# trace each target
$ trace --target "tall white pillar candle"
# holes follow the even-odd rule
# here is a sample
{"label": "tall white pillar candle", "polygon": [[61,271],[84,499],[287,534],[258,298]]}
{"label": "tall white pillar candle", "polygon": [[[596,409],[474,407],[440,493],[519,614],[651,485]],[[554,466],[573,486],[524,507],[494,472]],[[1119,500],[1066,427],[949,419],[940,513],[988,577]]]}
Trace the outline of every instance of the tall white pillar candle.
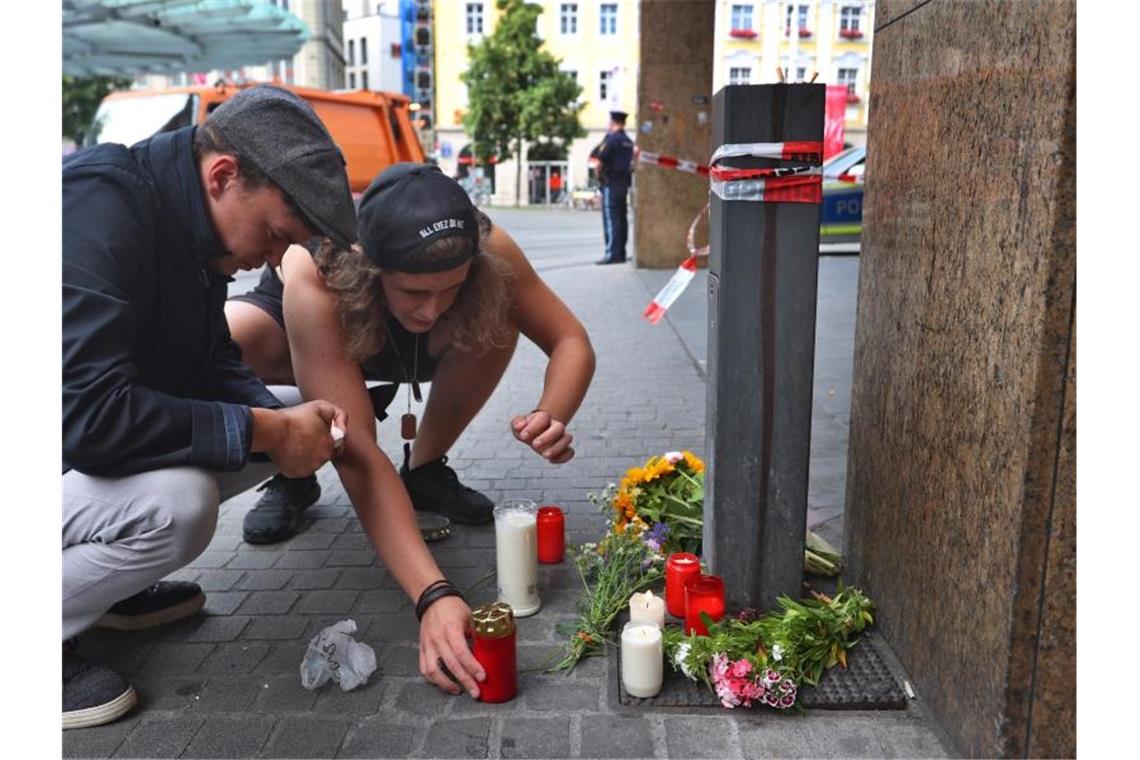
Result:
{"label": "tall white pillar candle", "polygon": [[525,499],[511,499],[500,502],[494,510],[496,545],[498,599],[510,605],[514,617],[524,617],[536,613],[541,605],[537,589],[538,578],[537,563],[537,508],[533,501]]}
{"label": "tall white pillar candle", "polygon": [[663,641],[661,629],[654,623],[640,623],[630,622],[624,627],[621,639],[621,674],[623,687],[630,696],[642,698],[656,696],[662,688],[663,676]]}
{"label": "tall white pillar candle", "polygon": [[665,607],[664,598],[655,596],[651,590],[641,593],[635,593],[631,596],[629,604],[630,610],[630,622],[648,622],[655,623],[663,631],[664,625]]}

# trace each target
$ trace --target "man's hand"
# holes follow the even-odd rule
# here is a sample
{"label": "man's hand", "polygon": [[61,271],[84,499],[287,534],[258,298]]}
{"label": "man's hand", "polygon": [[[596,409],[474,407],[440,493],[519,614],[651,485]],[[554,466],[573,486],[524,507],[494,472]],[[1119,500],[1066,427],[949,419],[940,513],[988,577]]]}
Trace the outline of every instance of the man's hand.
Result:
{"label": "man's hand", "polygon": [[[478,683],[485,679],[485,671],[475,658],[467,645],[466,632],[470,625],[471,610],[460,598],[452,596],[439,599],[428,607],[421,620],[419,640],[419,666],[422,677],[455,696],[464,688],[473,699],[479,698],[480,691]],[[447,676],[444,667],[458,680],[458,684]]]}
{"label": "man's hand", "polygon": [[540,410],[535,410],[526,415],[515,416],[511,423],[511,430],[516,439],[528,445],[538,454],[554,464],[562,464],[574,457],[576,451],[570,446],[574,437],[567,432],[565,424],[556,420],[547,412]]}
{"label": "man's hand", "polygon": [[315,400],[295,407],[274,410],[253,408],[254,422],[252,451],[263,451],[269,455],[283,475],[287,477],[301,477],[311,474],[331,458],[334,452],[334,439],[330,428],[334,426],[347,431],[347,415],[341,409],[323,400]]}

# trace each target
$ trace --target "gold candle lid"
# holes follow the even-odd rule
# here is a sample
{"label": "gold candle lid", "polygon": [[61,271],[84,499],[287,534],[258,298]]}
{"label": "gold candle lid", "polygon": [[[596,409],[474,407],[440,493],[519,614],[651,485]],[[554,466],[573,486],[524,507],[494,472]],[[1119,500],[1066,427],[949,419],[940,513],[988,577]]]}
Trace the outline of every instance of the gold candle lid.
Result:
{"label": "gold candle lid", "polygon": [[476,635],[487,638],[500,638],[508,636],[515,631],[515,622],[511,607],[503,602],[494,602],[477,607],[472,613],[473,629]]}

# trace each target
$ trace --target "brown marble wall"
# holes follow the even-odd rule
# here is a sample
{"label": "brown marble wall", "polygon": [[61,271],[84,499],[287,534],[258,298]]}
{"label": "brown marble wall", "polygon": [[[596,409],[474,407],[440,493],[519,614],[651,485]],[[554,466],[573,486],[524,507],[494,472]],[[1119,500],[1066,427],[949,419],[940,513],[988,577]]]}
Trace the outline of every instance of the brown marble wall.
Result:
{"label": "brown marble wall", "polygon": [[1073,672],[1075,665],[1075,7],[1071,0],[1010,3],[1003,0],[879,0],[872,72],[867,176],[852,401],[846,547],[852,576],[878,603],[881,630],[911,674],[921,694],[965,754],[984,755],[1075,755]]}
{"label": "brown marble wall", "polygon": [[[640,53],[637,114],[641,123],[627,125],[627,130],[643,150],[706,163],[710,155],[713,40],[716,4],[705,0],[642,0],[640,7]],[[651,268],[673,268],[689,255],[684,241],[689,226],[708,201],[708,178],[638,163],[635,174],[636,194],[634,201],[636,266]],[[697,245],[707,242],[707,223],[698,226]],[[653,126],[648,134],[640,129],[645,121]]]}

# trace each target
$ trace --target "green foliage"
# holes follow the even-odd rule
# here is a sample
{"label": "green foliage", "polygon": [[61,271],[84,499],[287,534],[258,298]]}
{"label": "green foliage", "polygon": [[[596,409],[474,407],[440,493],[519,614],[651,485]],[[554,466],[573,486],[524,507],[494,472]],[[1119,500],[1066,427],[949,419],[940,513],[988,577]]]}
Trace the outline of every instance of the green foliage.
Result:
{"label": "green foliage", "polygon": [[816,685],[825,670],[838,664],[846,668],[846,652],[858,642],[856,636],[873,622],[871,601],[857,589],[846,588],[841,581],[834,598],[813,592],[813,597],[798,602],[784,596],[778,599],[782,611],[768,613],[754,620],[728,618],[708,626],[709,636],[684,635],[679,628],[667,628],[664,637],[666,659],[678,670],[682,668],[674,661],[682,646],[687,644],[682,660],[694,679],[699,679],[712,688],[707,666],[713,655],[722,652],[731,660],[744,658],[750,660],[756,669],[773,668],[797,683]]}
{"label": "green foliage", "polygon": [[501,13],[493,32],[477,46],[469,46],[469,68],[460,78],[468,86],[469,108],[463,120],[464,127],[473,138],[473,151],[481,161],[496,155],[501,162],[521,152],[523,144],[543,138],[564,143],[586,134],[579,121],[580,105],[575,102],[583,90],[571,75],[559,70],[559,61],[542,48],[542,41],[535,32],[537,18],[542,12],[542,7],[520,0],[497,0],[496,4]]}
{"label": "green foliage", "polygon": [[631,595],[644,590],[663,578],[661,556],[657,555],[636,535],[632,531],[608,536],[599,544],[584,544],[574,549],[575,561],[586,592],[577,602],[578,620],[574,623],[557,626],[558,632],[571,637],[560,660],[550,670],[571,672],[583,657],[594,656],[602,653],[601,647],[618,615],[628,606]]}
{"label": "green foliage", "polygon": [[62,136],[73,140],[77,145],[81,145],[102,99],[111,92],[127,88],[131,85],[132,79],[117,77],[82,77],[62,76]]}

